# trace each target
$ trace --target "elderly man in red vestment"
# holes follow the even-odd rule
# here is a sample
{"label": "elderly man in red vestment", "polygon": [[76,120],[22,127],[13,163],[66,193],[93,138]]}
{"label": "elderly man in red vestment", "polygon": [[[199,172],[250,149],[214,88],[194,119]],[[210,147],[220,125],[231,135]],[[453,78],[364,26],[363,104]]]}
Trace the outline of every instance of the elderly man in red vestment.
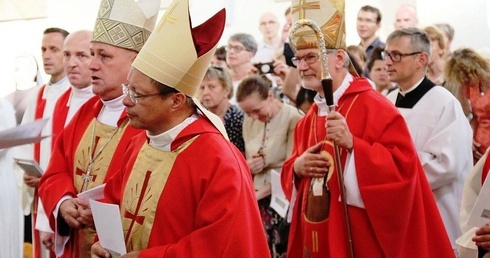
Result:
{"label": "elderly man in red vestment", "polygon": [[51,226],[55,231],[54,250],[57,256],[68,257],[89,257],[95,234],[95,229],[90,217],[82,216],[88,207],[88,202],[76,198],[77,194],[102,184],[111,176],[113,171],[117,171],[123,162],[122,156],[132,137],[141,131],[128,126],[128,118],[122,103],[124,97],[122,93],[121,84],[125,82],[131,63],[149,36],[155,23],[160,4],[160,0],[116,0],[114,1],[102,1],[94,29],[90,52],[93,58],[89,65],[92,75],[92,90],[96,96],[87,101],[60,134],[57,139],[49,165],[41,180],[39,193]]}
{"label": "elderly man in red vestment", "polygon": [[[270,257],[254,194],[253,186],[247,164],[239,150],[224,137],[226,133],[221,119],[208,111],[194,98],[224,28],[225,12],[224,7],[198,27],[191,28],[188,6],[188,0],[175,0],[170,5],[162,19],[134,62],[128,77],[128,84],[123,86],[128,96],[124,99],[131,126],[147,130],[134,138],[125,155],[126,163],[121,171],[108,182],[105,190],[106,202],[120,204],[122,223],[128,253],[124,257]],[[97,242],[92,248],[93,257],[108,257],[109,253]],[[167,21],[171,16],[172,22]]]}
{"label": "elderly man in red vestment", "polygon": [[[281,176],[286,195],[292,197],[293,187],[296,191],[288,247],[288,257],[454,257],[450,243],[403,117],[387,99],[375,91],[366,79],[357,77],[356,72],[349,72],[349,59],[345,50],[344,1],[319,1],[293,0],[292,8],[294,24],[291,33],[291,42],[295,50],[294,61],[297,65],[304,87],[318,92],[314,104],[305,117],[298,122],[295,131],[293,152],[291,158],[285,162]],[[322,64],[326,65],[331,76],[333,96],[322,89]],[[301,26],[306,18],[316,23],[326,45],[322,47],[310,26]],[[329,111],[325,98],[333,99],[335,111]],[[344,184],[339,188],[339,182],[342,177]],[[340,196],[343,188],[346,198]],[[320,48],[326,52],[320,56]],[[326,64],[320,60],[326,56]]]}

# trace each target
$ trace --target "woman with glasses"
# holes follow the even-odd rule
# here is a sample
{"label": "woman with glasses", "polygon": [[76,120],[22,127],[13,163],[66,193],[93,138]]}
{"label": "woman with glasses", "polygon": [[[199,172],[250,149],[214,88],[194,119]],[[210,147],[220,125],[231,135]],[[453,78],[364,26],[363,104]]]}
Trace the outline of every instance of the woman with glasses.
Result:
{"label": "woman with glasses", "polygon": [[212,67],[214,66],[208,68],[199,88],[198,93],[199,99],[203,106],[223,120],[226,131],[231,142],[244,154],[245,148],[244,141],[242,135],[242,125],[244,117],[244,113],[237,106],[230,103],[230,99],[233,94],[233,89],[230,77],[227,71],[220,67]]}
{"label": "woman with glasses", "polygon": [[[254,68],[251,61],[257,51],[258,46],[256,41],[252,35],[242,33],[238,33],[231,36],[228,42],[226,49],[226,61],[230,69],[230,74],[233,86],[234,92],[236,92],[238,86],[242,80],[249,76],[253,74]],[[236,98],[233,94],[230,100],[232,104],[236,104]]]}
{"label": "woman with glasses", "polygon": [[272,83],[264,76],[252,76],[243,80],[238,87],[237,100],[239,105],[246,115],[243,124],[243,136],[245,143],[245,150],[247,162],[254,179],[254,183],[255,191],[263,223],[272,257],[283,257],[286,252],[287,244],[288,226],[284,227],[286,223],[285,219],[280,216],[270,207],[271,197],[271,171],[274,170],[280,173],[283,164],[287,157],[291,155],[293,140],[293,133],[296,123],[302,117],[294,107],[283,103],[276,99],[271,89]]}

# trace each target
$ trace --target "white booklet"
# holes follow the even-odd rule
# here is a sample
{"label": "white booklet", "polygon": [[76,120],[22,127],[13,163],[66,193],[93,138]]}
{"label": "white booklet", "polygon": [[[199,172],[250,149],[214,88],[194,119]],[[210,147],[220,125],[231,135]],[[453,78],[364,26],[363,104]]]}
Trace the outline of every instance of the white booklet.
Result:
{"label": "white booklet", "polygon": [[280,174],[280,173],[275,170],[271,170],[271,184],[272,188],[271,199],[270,207],[274,209],[282,218],[285,218],[290,204],[285,195],[281,185]]}
{"label": "white booklet", "polygon": [[43,172],[38,163],[34,160],[22,159],[14,158],[14,163],[18,165],[25,173],[31,176],[40,177],[42,176]]}
{"label": "white booklet", "polygon": [[481,227],[490,222],[490,179],[486,179],[480,191],[476,201],[470,214],[468,225],[476,227]]}
{"label": "white booklet", "polygon": [[98,237],[99,237],[100,245],[105,249],[111,252],[112,257],[118,257],[122,255],[126,254],[126,250],[119,206],[114,204],[109,204],[100,202],[93,200],[89,200],[90,205]]}

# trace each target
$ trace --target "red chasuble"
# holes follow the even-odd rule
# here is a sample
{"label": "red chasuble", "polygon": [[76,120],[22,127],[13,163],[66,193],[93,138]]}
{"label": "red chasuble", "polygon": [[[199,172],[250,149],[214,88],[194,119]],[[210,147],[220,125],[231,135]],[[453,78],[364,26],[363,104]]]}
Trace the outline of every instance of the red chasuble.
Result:
{"label": "red chasuble", "polygon": [[[385,97],[373,90],[371,86],[365,79],[355,78],[339,101],[336,110],[345,117],[350,130],[354,137],[354,152],[358,183],[365,208],[348,205],[348,210],[352,234],[355,257],[455,257],[452,249],[433,196],[418,158],[407,127],[403,118],[396,109]],[[306,219],[305,212],[307,205],[305,195],[309,191],[310,178],[300,179],[294,176],[293,166],[295,159],[309,147],[315,144],[315,139],[324,139],[326,134],[324,126],[325,121],[317,117],[318,108],[315,103],[305,117],[300,120],[295,128],[293,154],[285,163],[281,175],[282,184],[287,196],[291,197],[293,184],[299,190],[294,207],[288,246],[288,257],[348,257],[347,235],[342,205],[339,201],[339,190],[335,172],[328,182],[331,193],[328,218],[318,223],[311,223]],[[344,164],[347,155],[346,150],[341,150],[341,159]]]}
{"label": "red chasuble", "polygon": [[126,163],[122,171],[114,176],[107,184],[105,190],[106,202],[120,204],[124,231],[128,252],[141,250],[140,257],[270,257],[264,232],[262,226],[250,173],[242,154],[233,144],[225,139],[206,118],[200,118],[185,128],[172,143],[171,151],[162,151],[149,146],[144,133],[134,138],[125,156]]}
{"label": "red chasuble", "polygon": [[[82,152],[78,149],[85,144],[81,139],[92,133],[94,121],[102,109],[103,105],[99,97],[95,96],[87,101],[80,109],[57,138],[48,167],[40,182],[39,192],[47,215],[48,215],[51,227],[55,229],[56,222],[53,212],[60,199],[64,196],[71,196],[75,197],[79,192],[80,188],[77,184],[83,174],[78,170],[87,168],[85,167],[78,169],[78,164],[74,164],[76,160],[85,160],[75,154]],[[126,126],[120,128],[123,132],[118,144],[114,147],[112,158],[108,163],[107,171],[98,171],[96,176],[92,176],[93,180],[87,189],[92,188],[103,183],[112,176],[113,172],[118,170],[124,162],[122,158],[131,138],[142,131],[131,127],[126,122]],[[84,239],[85,246],[79,246],[79,240],[85,237],[77,231],[72,229],[69,242],[65,246],[63,257],[87,257],[80,253],[90,253],[90,246],[94,240],[86,241]],[[124,111],[119,121],[119,125],[128,119]],[[86,159],[89,158],[85,150]]]}

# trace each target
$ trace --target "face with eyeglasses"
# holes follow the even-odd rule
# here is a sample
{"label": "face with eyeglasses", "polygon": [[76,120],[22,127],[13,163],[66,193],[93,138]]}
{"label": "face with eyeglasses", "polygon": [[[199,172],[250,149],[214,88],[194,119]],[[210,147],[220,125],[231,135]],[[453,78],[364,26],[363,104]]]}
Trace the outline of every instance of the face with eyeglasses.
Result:
{"label": "face with eyeglasses", "polygon": [[248,63],[250,63],[254,55],[252,52],[248,51],[242,43],[238,41],[231,41],[227,44],[229,45],[226,47],[227,52],[226,55],[226,61],[229,67],[233,68]]}
{"label": "face with eyeglasses", "polygon": [[310,48],[308,49],[299,49],[296,54],[292,59],[292,61],[297,67],[300,77],[302,81],[302,86],[308,89],[316,91],[321,91],[321,60],[319,54],[319,50],[316,48]]}
{"label": "face with eyeglasses", "polygon": [[428,58],[427,54],[423,52],[414,50],[409,36],[401,36],[403,37],[394,38],[387,42],[385,49],[383,52],[383,56],[385,60],[390,81],[398,83],[401,89],[402,90],[406,90],[415,85],[425,74],[425,69],[427,64]]}
{"label": "face with eyeglasses", "polygon": [[172,104],[170,96],[172,94],[161,94],[158,90],[156,86],[149,77],[132,67],[128,76],[127,83],[121,86],[125,95],[123,103],[126,107],[127,114],[130,122],[130,125],[136,128],[147,130],[151,135],[155,135],[165,131],[166,125],[168,125],[169,118],[171,114],[168,110],[170,110]]}

